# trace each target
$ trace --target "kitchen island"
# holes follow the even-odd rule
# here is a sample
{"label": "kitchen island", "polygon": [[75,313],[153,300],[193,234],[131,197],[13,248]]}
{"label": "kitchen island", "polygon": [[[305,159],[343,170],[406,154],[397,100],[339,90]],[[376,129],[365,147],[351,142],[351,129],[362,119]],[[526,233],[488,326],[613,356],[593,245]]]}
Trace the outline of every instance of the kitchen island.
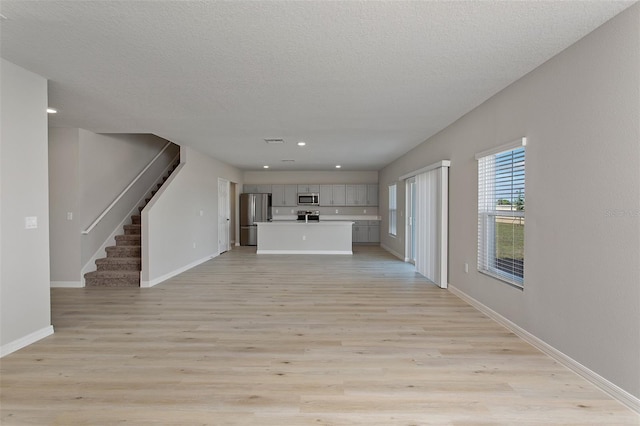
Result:
{"label": "kitchen island", "polygon": [[258,222],[257,241],[257,254],[352,254],[352,221],[317,221],[313,222],[295,221],[278,221],[274,222]]}

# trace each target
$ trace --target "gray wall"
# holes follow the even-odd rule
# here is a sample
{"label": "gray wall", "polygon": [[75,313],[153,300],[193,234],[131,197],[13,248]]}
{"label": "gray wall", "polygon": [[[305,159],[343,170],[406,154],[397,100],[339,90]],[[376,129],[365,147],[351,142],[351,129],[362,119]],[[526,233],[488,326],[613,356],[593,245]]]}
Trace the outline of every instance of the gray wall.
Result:
{"label": "gray wall", "polygon": [[[142,213],[142,224],[143,252],[141,281],[143,286],[154,285],[189,268],[218,255],[218,177],[237,183],[241,181],[242,175],[238,169],[189,148],[181,147],[181,166],[171,177],[167,184],[163,187],[156,198],[149,203]],[[233,204],[238,201],[230,199]]]}
{"label": "gray wall", "polygon": [[[49,268],[49,231],[47,157],[47,83],[45,79],[2,59],[0,71],[0,96],[1,100],[0,119],[0,272],[0,353],[6,354],[53,332],[50,319]],[[25,217],[37,217],[38,229],[25,229]]]}
{"label": "gray wall", "polygon": [[[475,109],[380,172],[382,225],[387,230],[387,185],[406,173],[440,160],[450,159],[450,284],[636,397],[640,397],[640,165],[640,7],[638,3]],[[521,291],[476,272],[477,226],[477,164],[474,154],[523,136],[528,137],[526,181],[525,290]],[[382,244],[400,255],[404,255],[404,237],[392,238],[382,231]],[[404,185],[399,185],[399,205],[404,216]],[[464,263],[470,263],[469,274],[464,273]]]}

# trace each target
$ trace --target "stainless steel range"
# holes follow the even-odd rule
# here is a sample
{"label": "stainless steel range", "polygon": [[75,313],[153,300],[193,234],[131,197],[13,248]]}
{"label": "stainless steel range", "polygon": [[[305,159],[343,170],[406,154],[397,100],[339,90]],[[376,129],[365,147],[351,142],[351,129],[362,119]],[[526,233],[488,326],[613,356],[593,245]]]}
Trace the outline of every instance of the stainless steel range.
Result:
{"label": "stainless steel range", "polygon": [[317,210],[298,210],[297,213],[297,220],[307,222],[311,221],[315,222],[319,222],[319,211]]}

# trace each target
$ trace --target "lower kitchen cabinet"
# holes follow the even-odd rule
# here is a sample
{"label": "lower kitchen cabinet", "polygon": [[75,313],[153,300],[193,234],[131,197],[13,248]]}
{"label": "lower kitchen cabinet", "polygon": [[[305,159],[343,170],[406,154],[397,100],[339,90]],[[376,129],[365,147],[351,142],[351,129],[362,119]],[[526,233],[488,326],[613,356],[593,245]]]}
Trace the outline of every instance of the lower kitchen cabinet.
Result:
{"label": "lower kitchen cabinet", "polygon": [[380,243],[380,230],[379,221],[374,221],[358,220],[353,224],[352,233],[352,237],[353,243]]}

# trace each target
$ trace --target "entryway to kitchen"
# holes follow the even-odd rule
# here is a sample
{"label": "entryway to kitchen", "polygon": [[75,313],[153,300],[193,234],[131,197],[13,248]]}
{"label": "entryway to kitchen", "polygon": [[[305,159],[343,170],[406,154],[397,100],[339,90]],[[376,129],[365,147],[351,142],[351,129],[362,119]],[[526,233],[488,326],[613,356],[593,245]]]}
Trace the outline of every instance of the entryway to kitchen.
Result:
{"label": "entryway to kitchen", "polygon": [[[231,249],[231,229],[235,229],[231,226],[232,218],[232,211],[231,200],[235,198],[235,184],[232,184],[227,180],[223,178],[218,178],[218,251],[221,254]],[[234,193],[232,197],[231,191]]]}

